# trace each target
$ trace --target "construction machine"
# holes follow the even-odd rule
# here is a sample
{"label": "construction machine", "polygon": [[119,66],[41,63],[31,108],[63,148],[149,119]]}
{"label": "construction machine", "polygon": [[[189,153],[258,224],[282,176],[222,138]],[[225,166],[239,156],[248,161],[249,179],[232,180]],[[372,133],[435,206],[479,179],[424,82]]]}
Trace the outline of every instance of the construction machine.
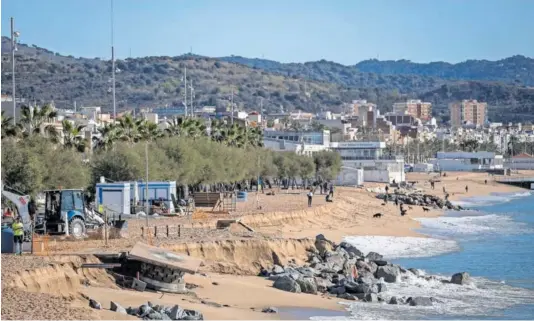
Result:
{"label": "construction machine", "polygon": [[31,233],[31,228],[32,220],[30,216],[29,209],[28,205],[30,201],[30,195],[22,195],[22,193],[18,194],[16,190],[4,185],[2,181],[1,186],[1,193],[3,197],[11,202],[16,208],[19,217],[20,217],[23,224],[25,233],[24,234],[26,239],[30,237]]}
{"label": "construction machine", "polygon": [[[43,192],[45,200],[44,209],[44,213],[37,214],[35,218],[30,217],[28,205],[30,201],[30,196],[19,193],[6,189],[6,185],[2,184],[2,196],[9,200],[15,206],[24,226],[25,234],[29,239],[31,233],[32,218],[35,224],[34,229],[34,233],[47,234],[64,234],[69,235],[77,239],[84,238],[87,229],[97,228],[102,226],[106,223],[99,213],[87,207],[84,201],[84,193],[82,189],[68,189],[48,190]],[[126,226],[122,220],[115,222],[109,222],[121,227]]]}

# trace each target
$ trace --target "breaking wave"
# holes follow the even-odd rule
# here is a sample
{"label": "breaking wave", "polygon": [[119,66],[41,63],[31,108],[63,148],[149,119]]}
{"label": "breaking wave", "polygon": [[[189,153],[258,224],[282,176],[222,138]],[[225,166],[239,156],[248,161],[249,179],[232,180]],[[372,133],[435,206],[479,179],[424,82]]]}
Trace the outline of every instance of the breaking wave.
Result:
{"label": "breaking wave", "polygon": [[455,251],[460,250],[457,242],[450,240],[434,238],[414,237],[373,236],[350,236],[343,239],[353,245],[366,254],[371,251],[382,254],[387,259],[392,259],[412,257],[422,257],[433,256]]}
{"label": "breaking wave", "polygon": [[465,198],[461,200],[457,201],[452,201],[453,204],[468,208],[493,205],[508,202],[518,198],[525,197],[532,195],[532,193],[527,191],[528,192],[506,193],[496,193],[485,196],[480,196]]}
{"label": "breaking wave", "polygon": [[441,283],[442,279],[449,280],[450,276],[427,280],[408,273],[400,282],[389,284],[385,297],[386,300],[393,295],[399,297],[413,297],[417,296],[428,297],[434,297],[443,302],[427,307],[416,307],[405,305],[392,305],[384,303],[353,303],[347,306],[353,318],[366,320],[385,319],[410,319],[427,318],[432,315],[465,316],[484,316],[490,312],[521,304],[534,304],[534,291],[526,289],[512,287],[500,282],[495,282],[480,278],[472,278],[471,284],[459,286],[455,284]]}

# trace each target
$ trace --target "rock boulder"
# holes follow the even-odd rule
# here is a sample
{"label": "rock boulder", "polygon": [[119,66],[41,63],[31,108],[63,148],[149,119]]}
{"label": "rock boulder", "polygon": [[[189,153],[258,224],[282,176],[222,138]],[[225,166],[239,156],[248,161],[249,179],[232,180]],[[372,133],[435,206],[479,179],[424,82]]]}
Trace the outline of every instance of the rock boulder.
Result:
{"label": "rock boulder", "polygon": [[301,291],[300,285],[292,278],[286,275],[279,278],[274,282],[273,287],[284,291],[292,292],[296,293],[300,293]]}
{"label": "rock boulder", "polygon": [[379,266],[375,274],[376,278],[384,278],[385,283],[386,282],[391,283],[397,282],[398,279],[400,275],[400,270],[397,266],[391,265],[388,265],[384,266]]}

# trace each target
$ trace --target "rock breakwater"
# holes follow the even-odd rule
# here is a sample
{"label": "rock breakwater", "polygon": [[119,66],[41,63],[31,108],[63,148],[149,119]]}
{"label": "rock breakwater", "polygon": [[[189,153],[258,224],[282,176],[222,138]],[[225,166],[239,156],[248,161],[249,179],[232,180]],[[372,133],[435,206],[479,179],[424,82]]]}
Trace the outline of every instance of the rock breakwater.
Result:
{"label": "rock breakwater", "polygon": [[274,265],[270,270],[262,269],[260,275],[273,281],[273,287],[285,291],[297,293],[322,294],[348,300],[368,302],[382,302],[392,304],[403,304],[411,306],[429,306],[441,303],[440,298],[413,296],[415,297],[397,296],[388,290],[388,284],[394,283],[411,278],[420,278],[428,281],[433,280],[445,283],[455,283],[459,286],[469,283],[469,275],[465,272],[455,274],[451,280],[432,275],[428,276],[421,271],[413,268],[407,269],[401,266],[384,260],[383,256],[375,252],[364,253],[355,246],[346,242],[336,244],[327,239],[322,235],[318,235],[315,240],[315,246],[307,249],[308,255],[307,263],[301,266],[291,262],[284,266]]}

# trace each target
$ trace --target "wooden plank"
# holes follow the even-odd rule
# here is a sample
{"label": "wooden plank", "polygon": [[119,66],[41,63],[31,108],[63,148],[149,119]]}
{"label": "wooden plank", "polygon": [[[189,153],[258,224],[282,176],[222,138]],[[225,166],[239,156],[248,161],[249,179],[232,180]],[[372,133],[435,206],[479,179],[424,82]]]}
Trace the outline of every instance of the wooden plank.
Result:
{"label": "wooden plank", "polygon": [[239,224],[251,232],[255,232],[252,228],[245,224],[240,221],[237,223]]}
{"label": "wooden plank", "polygon": [[129,259],[132,259],[156,265],[164,266],[172,269],[176,269],[193,274],[197,272],[202,260],[188,256],[184,254],[180,254],[139,242],[138,241],[129,253]]}

